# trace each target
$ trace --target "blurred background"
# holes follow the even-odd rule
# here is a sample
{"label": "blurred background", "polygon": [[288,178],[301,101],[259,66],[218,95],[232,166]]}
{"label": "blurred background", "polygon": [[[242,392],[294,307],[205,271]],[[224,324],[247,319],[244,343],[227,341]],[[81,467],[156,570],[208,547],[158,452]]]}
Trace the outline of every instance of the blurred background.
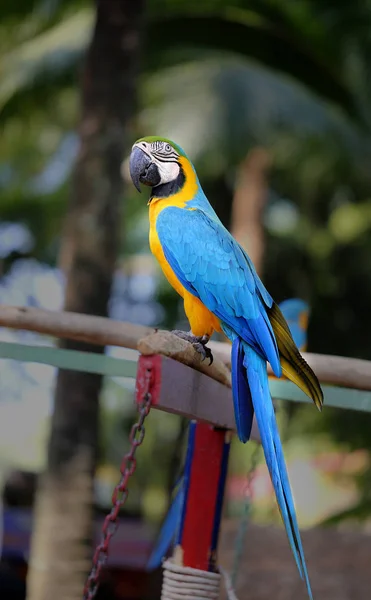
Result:
{"label": "blurred background", "polygon": [[[267,288],[278,302],[297,296],[310,304],[307,350],[319,353],[371,359],[371,161],[371,3],[367,0],[198,0],[13,0],[0,6],[0,300],[2,304],[84,312],[161,328],[187,327],[181,303],[164,279],[148,250],[147,193],[138,194],[129,180],[127,163],[132,143],[143,135],[165,135],[182,146],[195,164],[205,192],[224,223],[249,252]],[[102,518],[106,514],[135,414],[132,388],[122,381],[15,361],[0,360],[0,479],[3,513],[0,595],[8,600],[25,598],[25,578],[29,564],[28,597],[32,600],[79,599],[95,540],[91,533],[93,521],[98,535]],[[277,407],[301,527],[314,529],[308,533],[309,564],[323,598],[364,598],[371,582],[368,568],[356,573],[347,561],[353,559],[361,570],[371,539],[371,416],[365,413],[327,409],[320,415],[312,407],[287,404]],[[170,501],[186,433],[186,424],[176,417],[152,411],[122,523],[100,594],[108,600],[159,596],[159,575],[145,573],[145,564]],[[253,480],[252,522],[247,529],[257,553],[274,560],[276,527],[281,525],[261,455]],[[234,553],[234,526],[246,512],[246,481],[255,447],[233,444],[225,509],[228,534],[222,548],[227,559]],[[268,599],[279,587],[279,573],[289,568],[285,586],[297,577],[284,550],[272,586],[254,594],[254,554],[248,543],[250,555],[242,560],[241,598]],[[318,552],[327,542],[329,555],[338,553],[339,589],[326,587],[324,570],[320,571]],[[56,341],[35,334],[1,329],[0,341],[54,346]],[[32,555],[43,556],[47,572],[41,575],[32,561]],[[286,589],[276,598],[300,598],[301,588]],[[104,351],[86,344],[63,342],[64,348]],[[106,352],[120,358],[124,351],[107,347]],[[37,530],[31,550],[28,538]]]}

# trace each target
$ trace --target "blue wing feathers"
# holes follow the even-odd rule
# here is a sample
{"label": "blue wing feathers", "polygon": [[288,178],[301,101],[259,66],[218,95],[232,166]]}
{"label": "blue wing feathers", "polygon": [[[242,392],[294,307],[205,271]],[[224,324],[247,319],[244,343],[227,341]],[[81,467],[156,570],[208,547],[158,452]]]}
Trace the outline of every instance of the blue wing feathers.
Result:
{"label": "blue wing feathers", "polygon": [[276,341],[269,320],[266,316],[264,303],[269,296],[245,253],[219,221],[200,210],[188,210],[170,206],[160,212],[157,219],[156,228],[166,259],[180,281],[187,290],[198,298],[224,323],[235,331],[269,361],[275,374],[280,377],[281,369]]}

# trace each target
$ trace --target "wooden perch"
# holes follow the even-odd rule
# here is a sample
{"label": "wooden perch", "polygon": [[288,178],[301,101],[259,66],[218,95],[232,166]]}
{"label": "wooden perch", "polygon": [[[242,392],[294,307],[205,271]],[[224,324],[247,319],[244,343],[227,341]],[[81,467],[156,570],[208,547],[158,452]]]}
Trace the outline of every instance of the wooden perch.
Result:
{"label": "wooden perch", "polygon": [[160,354],[176,360],[195,369],[224,384],[231,388],[231,378],[230,371],[224,363],[215,355],[213,364],[209,365],[209,359],[202,360],[201,356],[190,343],[167,331],[160,330],[138,341],[138,349],[141,354],[145,355]]}
{"label": "wooden perch", "polygon": [[40,309],[6,306],[0,306],[0,326],[21,330],[27,330],[54,337],[71,339],[104,346],[109,345],[123,347],[138,350],[144,354],[161,354],[172,358],[208,375],[212,378],[231,387],[230,373],[227,367],[217,358],[210,367],[208,360],[203,361],[191,344],[166,331],[156,331],[151,328],[101,317],[69,312],[59,312]]}
{"label": "wooden perch", "polygon": [[138,340],[154,332],[152,328],[95,316],[63,311],[59,312],[27,307],[0,306],[0,326],[14,329],[31,331],[63,339],[70,339],[103,346],[109,345],[137,349]]}
{"label": "wooden perch", "polygon": [[[209,367],[207,361],[202,362],[198,354],[189,343],[167,332],[155,333],[155,329],[120,321],[75,313],[50,311],[41,309],[6,306],[0,306],[0,326],[16,329],[32,331],[49,336],[76,340],[104,346],[109,345],[124,347],[137,350],[140,342],[140,352],[148,354],[151,348],[159,353],[169,356],[194,368],[225,384],[230,386],[230,355],[231,347],[228,343],[210,342],[209,346],[213,352],[215,364]],[[303,355],[322,383],[362,390],[371,391],[371,362],[359,359],[304,353]],[[267,371],[272,375],[270,366]]]}
{"label": "wooden perch", "polygon": [[[136,401],[141,403],[145,386],[145,374],[148,367],[152,370],[155,383],[151,391],[153,408],[191,419],[195,419],[209,423],[214,426],[236,432],[236,426],[233,409],[232,391],[228,385],[224,385],[214,378],[207,377],[195,368],[189,368],[180,360],[186,356],[187,349],[176,351],[174,348],[174,353],[178,353],[179,360],[174,360],[165,355],[161,355],[161,344],[172,344],[174,340],[169,340],[169,333],[163,337],[162,333],[153,335],[151,342],[148,346],[145,339],[144,351],[149,351],[149,355],[142,354],[139,359],[136,388]],[[250,439],[261,443],[258,428],[254,417]],[[189,345],[189,341],[179,340],[183,344]],[[192,347],[190,355],[196,351]]]}

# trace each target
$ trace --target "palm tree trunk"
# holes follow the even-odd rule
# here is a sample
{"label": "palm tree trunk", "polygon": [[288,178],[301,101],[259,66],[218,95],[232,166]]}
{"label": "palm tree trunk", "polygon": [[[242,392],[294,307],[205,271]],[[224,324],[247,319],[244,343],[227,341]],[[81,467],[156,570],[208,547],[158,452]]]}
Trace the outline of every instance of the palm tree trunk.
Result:
{"label": "palm tree trunk", "polygon": [[[61,247],[60,264],[67,277],[65,304],[65,310],[98,315],[106,315],[119,241],[122,183],[120,168],[125,146],[128,119],[132,116],[140,40],[140,28],[145,0],[97,0],[96,24],[91,45],[88,51],[82,78],[82,115],[79,129],[80,149],[73,180],[71,197]],[[102,380],[99,376],[68,371],[59,371],[57,381],[54,413],[52,418],[47,467],[38,494],[28,582],[28,599],[33,600],[80,600],[92,553],[93,477],[97,461],[99,398]],[[76,342],[62,342],[64,348],[85,350],[102,353],[104,348]]]}
{"label": "palm tree trunk", "polygon": [[263,267],[264,245],[264,229],[262,221],[262,217],[266,202],[268,193],[267,174],[270,164],[270,159],[267,151],[261,148],[254,148],[248,155],[240,167],[238,176],[238,180],[232,206],[231,233],[236,239],[247,251],[259,275],[261,275]]}

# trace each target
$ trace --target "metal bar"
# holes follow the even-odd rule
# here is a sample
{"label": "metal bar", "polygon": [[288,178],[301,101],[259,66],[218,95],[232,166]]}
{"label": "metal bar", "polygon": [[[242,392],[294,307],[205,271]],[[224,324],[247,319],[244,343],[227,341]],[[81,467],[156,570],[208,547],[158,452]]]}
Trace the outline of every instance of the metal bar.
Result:
{"label": "metal bar", "polygon": [[224,493],[226,469],[230,446],[230,434],[204,423],[197,423],[193,421],[190,427],[185,477],[185,493],[184,508],[177,542],[183,549],[183,566],[199,569],[206,571],[216,569],[216,554],[222,504]]}
{"label": "metal bar", "polygon": [[[336,387],[328,385],[322,385],[324,396],[324,410],[328,407],[352,410],[367,412],[371,412],[371,392],[342,387]],[[270,379],[270,389],[273,398],[297,402],[311,403],[311,401],[299,388],[289,381],[285,380]]]}
{"label": "metal bar", "polygon": [[93,373],[116,377],[128,377],[135,378],[137,369],[137,361],[123,359],[87,352],[63,349],[47,346],[26,345],[7,342],[0,342],[0,358],[7,359],[11,359],[26,362],[39,363],[63,369]]}

